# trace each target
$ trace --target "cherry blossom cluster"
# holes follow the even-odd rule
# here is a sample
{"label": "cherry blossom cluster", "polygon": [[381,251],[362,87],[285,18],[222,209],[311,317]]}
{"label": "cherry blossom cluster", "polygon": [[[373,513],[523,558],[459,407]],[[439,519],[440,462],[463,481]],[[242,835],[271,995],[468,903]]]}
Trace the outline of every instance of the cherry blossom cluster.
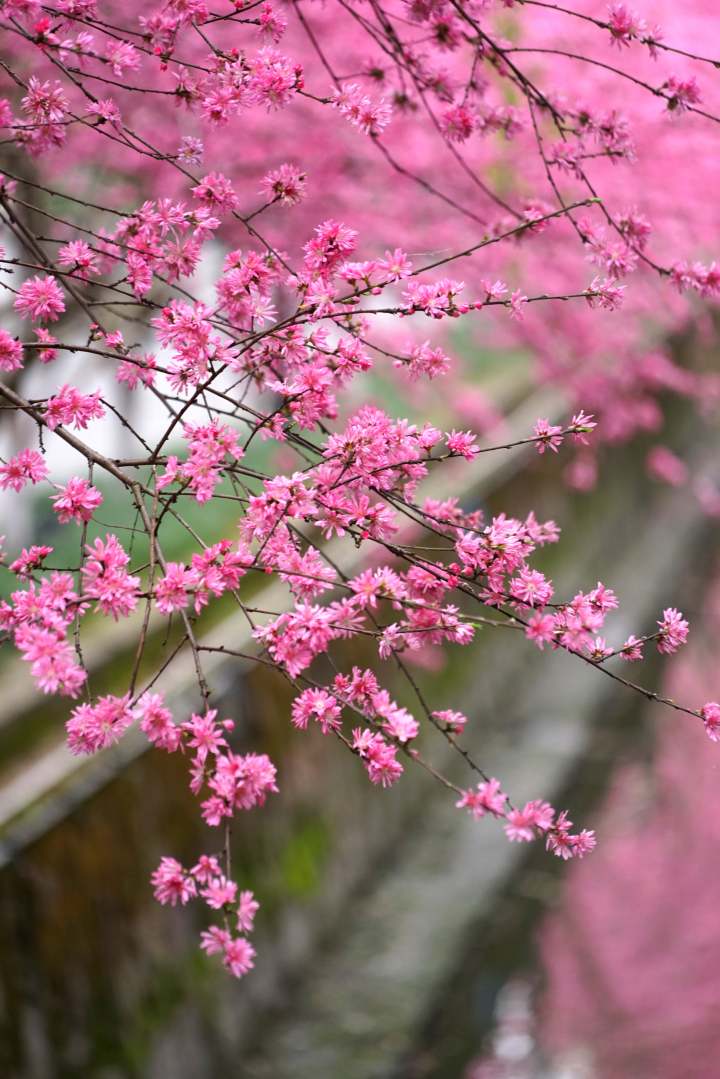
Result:
{"label": "cherry blossom cluster", "polygon": [[475,789],[463,791],[456,807],[467,809],[474,818],[479,819],[487,815],[506,820],[504,828],[508,839],[513,842],[528,842],[539,836],[544,838],[547,850],[564,860],[576,857],[581,858],[594,849],[596,843],[594,831],[584,830],[575,834],[571,833],[572,824],[564,810],[558,815],[549,803],[536,800],[526,803],[522,809],[509,807],[507,795],[503,792],[497,779],[491,778],[478,784]]}
{"label": "cherry blossom cluster", "polygon": [[222,925],[213,924],[201,933],[201,946],[207,955],[221,955],[224,967],[235,977],[242,977],[254,968],[255,950],[245,934],[251,933],[259,905],[250,889],[239,892],[236,883],[224,875],[217,857],[203,853],[191,870],[186,870],[175,858],[163,857],[152,877],[155,897],[163,905],[187,904],[191,899],[203,899],[208,907],[224,920]]}
{"label": "cherry blossom cluster", "polygon": [[[459,487],[482,453],[536,452],[544,469],[570,447],[569,482],[588,490],[598,475],[597,445],[661,429],[665,397],[682,396],[704,410],[720,398],[717,378],[683,368],[658,344],[642,344],[639,325],[667,307],[659,338],[720,297],[720,270],[704,244],[711,199],[702,201],[696,229],[667,243],[643,203],[642,154],[659,121],[684,134],[717,125],[711,90],[686,68],[712,59],[681,51],[625,4],[611,4],[604,19],[529,3],[449,0],[293,7],[171,0],[151,10],[133,0],[121,13],[99,0],[5,0],[0,19],[7,41],[0,135],[28,167],[0,177],[0,213],[9,249],[0,251],[0,284],[8,299],[0,336],[0,402],[16,418],[19,441],[0,461],[0,492],[44,500],[57,525],[78,541],[76,565],[53,565],[53,545],[32,543],[0,561],[13,582],[0,607],[0,635],[15,646],[39,691],[72,699],[65,735],[72,754],[91,755],[110,748],[135,728],[154,750],[184,754],[199,815],[223,837],[191,870],[164,856],[151,881],[163,905],[203,900],[218,920],[202,933],[201,947],[238,977],[253,969],[255,897],[231,876],[230,830],[235,814],[262,806],[283,784],[267,755],[236,750],[233,719],[220,721],[204,663],[208,651],[247,661],[249,654],[205,635],[202,617],[215,600],[233,603],[248,621],[254,657],[294,687],[289,723],[306,737],[327,736],[356,758],[373,787],[388,788],[413,766],[426,770],[475,818],[496,817],[511,842],[538,840],[563,860],[591,852],[596,838],[539,798],[517,808],[460,741],[473,721],[446,700],[425,700],[411,668],[456,646],[473,648],[479,628],[515,630],[519,647],[562,649],[603,675],[702,721],[710,740],[720,741],[720,705],[684,706],[627,681],[613,661],[640,662],[649,644],[668,656],[685,644],[689,624],[674,606],[615,646],[608,643],[619,598],[605,583],[563,599],[533,556],[561,538],[555,521],[463,508]],[[547,414],[509,442],[490,436],[476,409],[453,334],[459,319],[466,331],[531,350],[550,381],[569,392],[568,420]],[[139,641],[132,673],[118,693],[98,693],[81,642],[103,620],[126,621]],[[398,416],[368,380],[382,378],[430,414],[437,379],[452,407],[449,422]],[[656,443],[646,455],[649,474],[672,487],[687,483],[688,466],[670,447]],[[445,740],[481,782],[460,788],[433,764],[433,738]],[[201,705],[169,702],[161,683],[169,666],[193,669]],[[231,503],[237,524],[223,536],[191,523],[186,512]],[[560,60],[586,63],[591,81],[586,102],[563,86]],[[637,44],[653,65],[670,56],[679,69],[657,75],[615,66]],[[609,49],[600,61],[582,39],[574,52],[555,32],[562,16]],[[706,512],[720,515],[720,493],[705,481],[693,489]],[[630,82],[648,108],[631,122],[620,104]],[[185,550],[168,555],[167,523],[183,532]],[[423,487],[436,476],[448,483],[447,498],[428,497]],[[164,658],[150,674],[142,661],[160,639]],[[126,506],[125,524],[103,521],[119,498]],[[404,681],[415,704],[399,705],[394,678]],[[55,463],[54,446],[74,455],[71,472]],[[512,42],[499,31],[505,16],[518,20]],[[717,151],[698,142],[697,168]],[[386,203],[373,207],[380,170]],[[120,428],[125,449],[108,449]]]}

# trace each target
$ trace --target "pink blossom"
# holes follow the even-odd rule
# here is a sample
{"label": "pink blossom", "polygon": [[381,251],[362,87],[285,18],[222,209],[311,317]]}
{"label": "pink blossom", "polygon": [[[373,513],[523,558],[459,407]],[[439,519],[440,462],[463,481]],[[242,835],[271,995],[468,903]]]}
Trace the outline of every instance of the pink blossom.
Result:
{"label": "pink blossom", "polygon": [[477,116],[472,109],[463,104],[459,104],[446,109],[441,115],[439,121],[440,127],[445,137],[452,141],[463,142],[473,133],[477,124]]}
{"label": "pink blossom", "polygon": [[547,833],[552,826],[554,811],[549,803],[542,801],[532,801],[525,804],[522,810],[513,809],[508,811],[506,817],[505,833],[511,842],[530,842],[539,834]]}
{"label": "pink blossom", "polygon": [[475,440],[475,436],[471,431],[463,432],[452,430],[446,437],[447,447],[451,454],[461,456],[470,462],[479,452],[479,448]]}
{"label": "pink blossom", "polygon": [[52,547],[45,545],[32,545],[27,549],[23,549],[19,558],[12,562],[9,567],[10,571],[21,577],[27,577],[37,568],[41,565],[45,558],[49,556],[53,551]]}
{"label": "pink blossom", "polygon": [[133,714],[129,707],[129,696],[117,697],[109,695],[98,699],[97,704],[83,704],[74,709],[66,725],[69,749],[75,754],[87,754],[94,753],[118,741],[133,721]]}
{"label": "pink blossom", "polygon": [[140,697],[135,712],[140,721],[140,728],[146,735],[149,741],[157,747],[173,753],[179,748],[182,738],[181,729],[173,722],[171,712],[165,705],[163,696],[158,693],[147,692]]}
{"label": "pink blossom", "polygon": [[383,98],[378,102],[373,102],[369,96],[363,93],[362,89],[355,83],[346,83],[341,90],[334,91],[333,100],[333,106],[355,126],[364,133],[370,135],[379,135],[388,125],[392,117],[392,109],[387,100]]}
{"label": "pink blossom", "polygon": [[170,562],[166,564],[164,576],[156,583],[155,594],[157,608],[164,614],[169,614],[174,611],[183,609],[188,605],[194,582],[194,575],[181,563]]}
{"label": "pink blossom", "polygon": [[217,710],[211,709],[202,715],[193,714],[189,720],[181,726],[188,739],[188,746],[196,750],[199,762],[204,763],[209,755],[217,755],[227,745],[222,726],[216,722]]}
{"label": "pink blossom", "polygon": [[477,820],[489,813],[497,817],[503,817],[506,811],[507,795],[501,790],[500,783],[497,779],[492,778],[487,781],[479,783],[476,789],[465,790],[456,804],[456,808],[466,808]]}
{"label": "pink blossom", "polygon": [[709,738],[715,742],[720,741],[720,705],[716,702],[713,701],[705,703],[700,710],[700,713],[704,723],[706,732]]}
{"label": "pink blossom", "polygon": [[140,578],[127,574],[126,567],[129,562],[129,557],[115,536],[109,533],[103,541],[97,537],[92,546],[86,545],[87,558],[82,569],[83,586],[85,595],[98,601],[97,606],[104,614],[110,614],[116,620],[120,617],[126,617],[136,608],[139,597]]}
{"label": "pink blossom", "polygon": [[592,308],[599,307],[609,311],[616,311],[621,307],[626,286],[614,284],[612,279],[603,279],[597,276],[591,283],[590,287],[585,292],[588,305]]}
{"label": "pink blossom", "polygon": [[217,910],[227,906],[234,904],[237,896],[237,886],[235,882],[227,879],[224,875],[220,875],[209,880],[204,888],[200,891],[200,895],[204,898],[208,906]]}
{"label": "pink blossom", "polygon": [[363,761],[368,772],[369,778],[374,784],[388,787],[398,780],[403,771],[402,765],[396,758],[396,747],[387,742],[380,733],[375,733],[367,729],[353,729],[353,749]]}
{"label": "pink blossom", "polygon": [[239,202],[238,198],[229,179],[222,174],[214,172],[203,177],[199,184],[192,188],[192,192],[196,199],[215,210],[231,211],[237,209]]}
{"label": "pink blossom", "polygon": [[6,463],[0,464],[0,489],[4,490],[11,489],[18,492],[28,483],[37,484],[47,477],[48,471],[45,460],[39,452],[31,449],[24,449],[17,454]]}
{"label": "pink blossom", "polygon": [[64,269],[70,271],[81,280],[86,281],[98,272],[97,255],[84,240],[74,240],[64,245],[58,250],[57,259],[59,265]]}
{"label": "pink blossom", "polygon": [[98,490],[81,477],[72,477],[65,486],[60,488],[57,494],[52,497],[55,511],[61,524],[65,524],[74,521],[81,523],[90,521],[95,511],[103,502],[103,496]]}
{"label": "pink blossom", "polygon": [[306,730],[309,719],[314,718],[319,724],[324,735],[340,729],[340,719],[341,709],[331,695],[322,689],[307,689],[298,696],[293,703],[292,710],[292,723],[299,729]]}
{"label": "pink blossom", "polygon": [[14,338],[5,330],[0,328],[0,371],[7,372],[12,372],[21,369],[23,365],[23,350],[18,338]]}
{"label": "pink blossom", "polygon": [[462,734],[467,723],[467,717],[461,712],[453,710],[439,710],[432,713],[435,718],[447,725],[448,730],[454,734]]}
{"label": "pink blossom", "polygon": [[523,567],[518,575],[510,580],[510,592],[513,597],[530,607],[541,607],[549,602],[553,594],[553,586],[540,571],[532,570],[527,567]]}
{"label": "pink blossom", "polygon": [[567,818],[567,814],[564,810],[558,817],[552,829],[548,831],[546,839],[546,848],[556,856],[564,860],[582,857],[593,850],[596,844],[596,840],[594,831],[584,830],[577,834],[570,834],[572,823]]}
{"label": "pink blossom", "polygon": [[240,932],[251,932],[254,925],[254,919],[260,905],[255,899],[252,891],[246,890],[240,892],[237,910],[237,927]]}
{"label": "pink blossom", "polygon": [[245,975],[254,968],[255,948],[243,937],[237,937],[225,942],[223,963],[232,975],[239,978]]}
{"label": "pink blossom", "polygon": [[78,429],[85,429],[92,420],[102,418],[105,414],[105,409],[101,401],[99,391],[92,394],[83,394],[75,387],[65,384],[60,389],[57,394],[49,398],[46,403],[45,422],[49,429],[54,430],[61,424],[74,426]]}
{"label": "pink blossom", "polygon": [[620,653],[621,658],[630,662],[642,660],[643,656],[644,642],[631,634],[624,643],[621,648]]}
{"label": "pink blossom", "polygon": [[268,794],[277,792],[275,767],[265,754],[247,754],[243,756],[229,752],[216,756],[214,770],[208,782],[213,794],[202,804],[203,816],[208,824],[215,826],[225,817],[231,817],[236,809],[248,810],[263,805]]}
{"label": "pink blossom", "polygon": [[663,87],[667,96],[667,110],[682,112],[694,105],[699,104],[703,99],[696,78],[692,76],[686,79],[681,79],[675,76],[670,76]]}
{"label": "pink blossom", "polygon": [[193,879],[176,859],[165,856],[161,858],[159,866],[153,873],[151,879],[155,897],[160,904],[174,906],[179,902],[184,905],[197,894],[196,884]]}
{"label": "pink blossom", "polygon": [[614,3],[609,6],[608,13],[608,21],[613,43],[619,46],[629,46],[632,40],[639,37],[644,33],[646,28],[644,20],[640,19],[635,13],[630,11],[624,3]]}
{"label": "pink blossom", "polygon": [[140,53],[130,42],[109,40],[105,49],[105,55],[114,74],[119,77],[129,70],[136,70],[140,65]]}
{"label": "pink blossom", "polygon": [[306,174],[299,168],[293,165],[285,163],[265,175],[262,182],[262,190],[270,199],[277,200],[286,205],[292,206],[300,202],[305,194]]}
{"label": "pink blossom", "polygon": [[556,454],[563,441],[563,428],[559,425],[552,425],[547,419],[539,418],[534,425],[534,433],[536,441],[536,448],[539,454],[543,455],[548,448]]}
{"label": "pink blossom", "polygon": [[42,277],[38,275],[23,283],[19,290],[13,305],[23,318],[30,318],[35,322],[42,322],[55,321],[66,310],[62,292],[56,280],[52,277]]}
{"label": "pink blossom", "polygon": [[663,610],[663,619],[658,621],[659,631],[659,637],[657,645],[658,652],[665,654],[671,654],[677,651],[680,646],[686,642],[689,628],[688,623],[679,611],[673,608]]}
{"label": "pink blossom", "polygon": [[201,936],[201,948],[207,955],[224,954],[226,948],[231,941],[231,934],[226,930],[218,926],[213,925],[207,930],[202,931]]}
{"label": "pink blossom", "polygon": [[571,419],[570,427],[573,435],[573,439],[576,443],[587,446],[588,442],[586,435],[590,433],[596,428],[597,424],[594,420],[592,415],[585,414],[584,410],[580,410],[580,412],[573,415]]}

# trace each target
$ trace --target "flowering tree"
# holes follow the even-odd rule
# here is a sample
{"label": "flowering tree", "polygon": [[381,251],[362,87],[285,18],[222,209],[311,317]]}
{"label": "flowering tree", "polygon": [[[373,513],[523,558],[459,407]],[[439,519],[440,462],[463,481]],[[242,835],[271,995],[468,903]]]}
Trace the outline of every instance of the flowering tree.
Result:
{"label": "flowering tree", "polygon": [[[15,584],[0,608],[0,631],[20,652],[41,692],[71,698],[66,738],[73,754],[96,754],[137,724],[157,751],[188,754],[191,788],[206,824],[221,835],[190,869],[165,856],[152,879],[160,903],[203,901],[218,915],[201,944],[238,977],[254,966],[249,935],[259,902],[230,872],[231,818],[282,793],[275,767],[266,755],[233,751],[232,720],[219,717],[205,669],[209,651],[247,659],[245,652],[204,641],[197,619],[215,600],[231,596],[253,630],[255,660],[273,668],[296,689],[289,722],[334,738],[380,788],[399,782],[405,767],[422,767],[471,815],[501,819],[510,842],[540,839],[559,858],[582,857],[596,841],[541,799],[519,807],[461,744],[466,718],[450,700],[426,700],[412,675],[412,662],[430,645],[471,647],[478,627],[506,627],[526,639],[517,646],[562,649],[629,689],[700,719],[713,741],[720,737],[720,704],[678,704],[624,678],[611,661],[641,662],[647,645],[672,654],[687,638],[688,624],[675,608],[615,645],[599,634],[619,600],[604,583],[563,599],[531,561],[535,550],[560,539],[556,522],[465,511],[458,497],[428,498],[423,481],[438,470],[463,483],[453,464],[527,443],[541,455],[575,447],[567,479],[585,489],[596,480],[598,443],[659,429],[667,390],[706,406],[719,391],[716,378],[681,368],[664,349],[665,338],[693,318],[710,323],[703,303],[720,295],[720,270],[703,250],[716,223],[715,60],[697,45],[714,4],[693,0],[692,15],[655,3],[660,29],[619,3],[564,6],[532,0],[406,0],[288,4],[170,0],[154,10],[93,0],[3,0],[0,120],[7,161],[0,183],[0,209],[6,237],[0,282],[10,301],[0,333],[0,385],[9,449],[0,466],[0,488],[13,493],[40,484],[59,523],[77,531],[76,564],[53,566],[53,547],[34,542],[5,560]],[[496,418],[453,353],[447,328],[459,319],[484,343],[530,348],[541,380],[562,383],[572,396],[568,417],[544,417],[512,443],[486,437]],[[133,620],[139,643],[124,693],[93,694],[82,644],[99,618]],[[449,430],[395,416],[357,396],[370,368],[405,384],[420,410],[432,380],[443,379],[457,418]],[[439,773],[415,745],[421,723],[431,727],[467,761],[467,789]],[[172,716],[162,691],[164,674],[190,659],[200,702],[193,714]],[[208,541],[188,519],[187,505],[230,503],[240,531]],[[668,483],[684,483],[687,467],[668,446],[656,445],[647,466]],[[338,643],[373,641],[377,667],[339,667]],[[271,611],[258,604],[257,580],[266,573],[283,582],[287,604]],[[181,626],[149,670],[146,647],[158,619]],[[397,704],[382,681],[390,668],[409,681],[417,714]],[[129,541],[99,522],[110,505],[124,504]],[[705,510],[718,514],[720,495],[702,475],[693,481]],[[169,524],[185,531],[188,557],[167,557]],[[70,476],[53,463],[62,449],[73,463]]]}

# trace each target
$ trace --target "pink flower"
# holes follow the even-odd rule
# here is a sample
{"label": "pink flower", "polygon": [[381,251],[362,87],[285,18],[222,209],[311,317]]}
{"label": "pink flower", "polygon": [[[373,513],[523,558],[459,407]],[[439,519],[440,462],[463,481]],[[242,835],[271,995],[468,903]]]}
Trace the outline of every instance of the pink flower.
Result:
{"label": "pink flower", "polygon": [[73,698],[77,696],[87,677],[85,670],[77,662],[73,648],[63,636],[64,630],[59,628],[55,631],[25,624],[18,627],[15,633],[15,641],[24,661],[31,663],[31,673],[41,691],[45,693],[58,693]]}
{"label": "pink flower", "polygon": [[193,879],[176,859],[164,856],[157,869],[153,872],[151,880],[154,890],[154,896],[160,904],[174,906],[179,902],[184,905],[197,894],[196,884]]}
{"label": "pink flower", "polygon": [[575,857],[580,858],[593,850],[596,844],[595,832],[586,830],[574,835],[569,833],[572,824],[567,818],[567,814],[564,810],[558,817],[552,829],[547,833],[546,844],[546,849],[562,859],[567,860]]}
{"label": "pink flower", "polygon": [[446,437],[447,447],[451,454],[461,456],[470,462],[479,452],[479,448],[475,440],[475,436],[471,431],[463,432],[452,430]]}
{"label": "pink flower", "polygon": [[75,708],[66,724],[69,748],[74,755],[94,753],[118,741],[133,721],[133,715],[129,707],[129,696],[117,697],[109,695],[99,699],[95,705],[83,704]]}
{"label": "pink flower", "polygon": [[5,329],[0,329],[0,371],[11,372],[21,369],[23,365],[23,349],[18,339],[12,337]]}
{"label": "pink flower", "polygon": [[585,436],[590,433],[596,428],[597,424],[594,420],[592,415],[585,414],[582,409],[580,412],[572,416],[570,425],[574,441],[582,445],[587,445],[588,441]]}
{"label": "pink flower", "polygon": [[[140,358],[122,360],[118,365],[115,377],[118,382],[126,384],[130,390],[135,390],[139,385],[152,386],[155,378],[156,357],[151,354],[146,354]],[[159,480],[158,487],[162,490]]]}
{"label": "pink flower", "polygon": [[192,188],[192,192],[196,199],[211,207],[215,210],[220,209],[230,212],[236,209],[240,203],[229,179],[221,173],[214,172],[203,177],[199,184]]}
{"label": "pink flower", "polygon": [[65,524],[74,521],[81,523],[90,521],[95,511],[103,502],[103,496],[98,490],[81,477],[73,477],[52,498],[55,511],[61,524]]}
{"label": "pink flower", "polygon": [[416,737],[419,731],[419,725],[417,721],[406,709],[399,707],[392,702],[381,706],[375,701],[375,706],[379,716],[382,717],[382,728],[391,737],[403,745]]}
{"label": "pink flower", "polygon": [[620,654],[621,658],[629,662],[638,661],[643,659],[644,642],[631,634],[621,647]]}
{"label": "pink flower", "polygon": [[231,817],[236,809],[248,810],[264,804],[268,793],[277,792],[275,767],[266,755],[252,753],[242,756],[229,752],[216,757],[214,771],[207,783],[213,793],[202,805],[203,816],[208,824],[216,827],[224,817]]}
{"label": "pink flower", "polygon": [[397,359],[393,362],[395,367],[406,370],[412,380],[425,376],[430,379],[446,374],[450,368],[451,362],[449,358],[440,347],[434,348],[434,350],[427,341],[421,345],[413,346],[407,359]]}
{"label": "pink flower", "polygon": [[370,97],[363,93],[362,89],[355,83],[346,83],[342,88],[334,92],[332,105],[355,126],[360,130],[369,135],[379,135],[389,123],[392,116],[392,110],[390,104],[384,98],[375,104]]}
{"label": "pink flower", "polygon": [[691,106],[698,104],[703,100],[696,78],[692,76],[686,79],[680,79],[674,76],[670,76],[664,85],[667,96],[667,105],[668,111],[682,112]]}
{"label": "pink flower", "polygon": [[501,789],[499,780],[491,777],[488,781],[479,783],[476,790],[465,790],[456,804],[456,808],[467,808],[475,818],[479,819],[489,813],[497,817],[505,816],[507,797]]}
{"label": "pink flower", "polygon": [[278,201],[286,205],[294,205],[300,202],[305,194],[306,174],[296,166],[289,164],[284,164],[266,174],[262,182],[262,190],[270,199]]}
{"label": "pink flower", "polygon": [[45,415],[45,422],[50,429],[54,430],[61,424],[68,425],[72,424],[77,429],[85,429],[92,420],[102,418],[105,414],[105,409],[101,400],[99,390],[92,394],[83,394],[75,387],[65,384],[60,389],[57,394],[47,399]]}
{"label": "pink flower", "polygon": [[304,691],[294,700],[292,708],[292,722],[295,727],[302,730],[307,729],[308,722],[311,718],[316,720],[319,724],[323,734],[339,730],[341,726],[340,720],[341,710],[334,698],[326,690],[310,688]]}
{"label": "pink flower", "polygon": [[251,932],[253,928],[255,916],[260,905],[255,899],[252,891],[246,890],[240,893],[237,910],[237,929],[243,932]]}
{"label": "pink flower", "polygon": [[658,621],[659,631],[659,637],[656,650],[662,654],[673,654],[687,640],[689,627],[688,623],[679,611],[673,608],[663,610],[663,619]]}
{"label": "pink flower", "polygon": [[126,567],[129,562],[129,557],[115,536],[109,533],[103,541],[97,537],[92,546],[86,545],[87,558],[82,569],[83,586],[85,595],[98,601],[97,606],[104,614],[110,614],[113,618],[126,617],[134,610],[138,603],[140,579],[127,573]]}
{"label": "pink flower", "polygon": [[111,39],[105,46],[105,55],[114,74],[120,78],[128,70],[136,70],[140,65],[140,55],[138,51],[131,43],[123,41],[116,41]]}
{"label": "pink flower", "polygon": [[174,611],[184,609],[188,604],[194,583],[193,574],[181,563],[170,562],[166,564],[165,575],[157,582],[155,590],[156,606],[164,614],[169,614]]}
{"label": "pink flower", "polygon": [[717,702],[711,701],[703,705],[700,711],[708,737],[715,742],[720,741],[720,706]]}
{"label": "pink flower", "polygon": [[412,263],[407,254],[401,248],[396,248],[392,251],[386,250],[383,259],[379,260],[378,267],[380,271],[388,282],[396,282],[408,277],[412,271]]}
{"label": "pink flower", "polygon": [[516,290],[511,295],[509,303],[510,312],[510,316],[517,320],[522,320],[524,316],[524,307],[528,302],[528,297],[520,290]]}
{"label": "pink flower", "polygon": [[506,835],[511,842],[530,842],[539,834],[545,833],[551,828],[554,816],[554,810],[549,803],[542,801],[532,801],[527,803],[522,810],[510,810],[507,814],[505,829]]}
{"label": "pink flower", "polygon": [[243,936],[231,939],[225,943],[223,963],[233,976],[240,978],[253,969],[256,952],[252,945]]}
{"label": "pink flower", "polygon": [[304,262],[308,270],[314,271],[326,274],[337,266],[341,259],[346,258],[355,248],[357,244],[357,232],[345,225],[333,220],[327,220],[314,228],[315,236],[304,245],[305,257]]}
{"label": "pink flower", "polygon": [[618,310],[622,305],[625,286],[615,284],[612,279],[603,279],[597,276],[591,283],[589,288],[584,293],[589,307],[594,308],[598,306],[609,311]]}
{"label": "pink flower", "polygon": [[35,322],[42,322],[55,321],[66,310],[62,292],[56,280],[52,277],[42,277],[38,275],[23,283],[19,290],[14,303],[14,307],[22,317],[29,317]]}
{"label": "pink flower", "polygon": [[36,484],[47,477],[48,471],[44,458],[39,452],[31,449],[26,449],[21,451],[6,463],[0,465],[0,489],[5,490],[10,488],[18,493],[28,482]]}
{"label": "pink flower", "polygon": [[599,636],[587,646],[588,657],[595,662],[601,662],[613,654],[613,649],[607,645],[606,641],[603,637]]}
{"label": "pink flower", "polygon": [[116,103],[111,98],[106,98],[90,103],[87,108],[89,115],[95,116],[102,122],[106,122],[119,125],[122,121],[121,113]]}
{"label": "pink flower", "polygon": [[237,894],[237,886],[235,882],[228,880],[225,876],[221,875],[211,879],[201,891],[200,894],[205,900],[208,906],[214,909],[221,909],[226,906],[234,904]]}
{"label": "pink flower", "polygon": [[148,692],[139,699],[136,710],[136,715],[140,720],[140,728],[146,735],[149,741],[156,746],[169,752],[174,752],[179,748],[182,738],[181,729],[173,723],[171,713],[164,703],[164,699],[161,694]]}
{"label": "pink flower", "polygon": [[197,756],[200,763],[204,762],[209,755],[217,755],[227,744],[222,727],[216,722],[217,710],[211,708],[203,715],[193,714],[190,720],[181,726],[188,739],[189,747],[197,750]]}
{"label": "pink flower", "polygon": [[548,448],[557,454],[559,446],[563,443],[562,427],[557,425],[551,425],[547,419],[541,418],[536,421],[534,428],[534,433],[536,441],[536,446],[538,453],[542,455]]}
{"label": "pink flower", "polygon": [[536,644],[539,649],[543,650],[545,644],[554,642],[556,625],[555,619],[552,615],[537,613],[532,616],[528,621],[525,631],[525,636]]}
{"label": "pink flower", "polygon": [[462,734],[465,728],[467,721],[467,717],[461,712],[450,710],[433,711],[432,715],[441,722],[446,724],[449,731],[454,734]]}
{"label": "pink flower", "polygon": [[396,747],[388,743],[381,734],[373,732],[367,729],[353,729],[353,749],[364,762],[370,779],[374,784],[386,787],[391,785],[399,778],[403,771],[402,765],[396,759]]}
{"label": "pink flower", "polygon": [[222,875],[219,863],[216,857],[203,854],[199,858],[198,862],[190,871],[197,881],[202,884],[208,883],[211,878]]}
{"label": "pink flower", "polygon": [[98,272],[97,257],[95,253],[85,241],[77,240],[65,244],[58,250],[57,259],[58,263],[62,268],[72,272],[74,276],[85,281]]}
{"label": "pink flower", "polygon": [[52,547],[44,545],[31,545],[29,549],[23,549],[19,558],[12,562],[9,567],[10,571],[16,574],[20,577],[27,577],[37,568],[41,565],[45,558],[54,551]]}
{"label": "pink flower", "polygon": [[518,575],[510,581],[510,592],[513,597],[530,607],[542,607],[549,602],[553,594],[553,586],[540,571],[530,569],[524,566]]}
{"label": "pink flower", "polygon": [[634,13],[629,10],[624,3],[612,3],[608,10],[608,21],[613,43],[619,46],[629,46],[632,40],[641,36],[646,30],[645,22]]}
{"label": "pink flower", "polygon": [[217,954],[224,954],[226,948],[231,942],[231,934],[226,930],[214,925],[207,930],[201,932],[201,947],[209,956]]}
{"label": "pink flower", "polygon": [[470,108],[463,104],[459,104],[446,109],[439,118],[440,127],[445,137],[451,141],[463,142],[468,139],[475,129],[477,124],[477,114]]}

